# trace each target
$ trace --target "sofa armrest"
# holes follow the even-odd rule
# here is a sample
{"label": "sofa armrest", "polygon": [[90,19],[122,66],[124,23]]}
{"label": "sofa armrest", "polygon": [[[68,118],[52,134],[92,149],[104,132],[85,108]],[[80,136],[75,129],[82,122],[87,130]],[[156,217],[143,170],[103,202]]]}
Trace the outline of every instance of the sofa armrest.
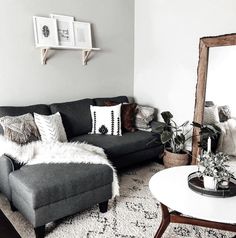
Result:
{"label": "sofa armrest", "polygon": [[0,158],[0,190],[11,202],[11,189],[9,185],[9,174],[13,171],[15,170],[14,163],[12,159],[8,156],[4,154]]}

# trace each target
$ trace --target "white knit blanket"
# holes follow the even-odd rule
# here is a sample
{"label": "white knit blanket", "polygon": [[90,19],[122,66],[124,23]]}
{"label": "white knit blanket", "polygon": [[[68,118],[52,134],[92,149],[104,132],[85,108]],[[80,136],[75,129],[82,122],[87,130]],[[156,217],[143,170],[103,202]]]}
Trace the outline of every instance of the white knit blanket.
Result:
{"label": "white knit blanket", "polygon": [[221,134],[219,139],[218,146],[217,150],[225,153],[229,155],[231,155],[236,156],[236,120],[234,119],[230,119],[226,121],[221,123],[217,123],[216,125],[220,127],[221,131]]}
{"label": "white knit blanket", "polygon": [[108,165],[113,171],[113,179],[112,190],[113,198],[119,195],[119,186],[118,181],[117,174],[114,168],[108,160],[107,157],[102,148],[91,145],[84,143],[63,143],[59,142],[51,143],[44,143],[41,141],[37,141],[29,143],[25,145],[20,145],[16,143],[6,139],[4,136],[0,135],[0,155],[6,154],[10,156],[19,162],[27,165],[57,163],[76,163],[97,164],[101,164]]}

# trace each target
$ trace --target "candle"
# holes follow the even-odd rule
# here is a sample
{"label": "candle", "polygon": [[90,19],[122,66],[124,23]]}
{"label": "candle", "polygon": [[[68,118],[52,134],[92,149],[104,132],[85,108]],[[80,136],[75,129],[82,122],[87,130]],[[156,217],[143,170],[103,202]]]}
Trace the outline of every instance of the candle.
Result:
{"label": "candle", "polygon": [[208,137],[207,146],[207,153],[210,153],[211,151],[211,139],[212,138]]}

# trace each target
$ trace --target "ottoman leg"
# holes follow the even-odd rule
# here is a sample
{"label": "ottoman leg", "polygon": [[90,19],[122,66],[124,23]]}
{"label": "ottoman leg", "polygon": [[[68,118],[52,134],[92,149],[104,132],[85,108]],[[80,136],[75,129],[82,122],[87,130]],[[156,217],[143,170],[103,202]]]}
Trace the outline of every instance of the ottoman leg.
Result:
{"label": "ottoman leg", "polygon": [[42,226],[34,228],[36,238],[44,238],[45,234],[45,225]]}
{"label": "ottoman leg", "polygon": [[99,203],[99,208],[101,213],[103,213],[107,212],[108,206],[108,201],[104,201],[106,202]]}

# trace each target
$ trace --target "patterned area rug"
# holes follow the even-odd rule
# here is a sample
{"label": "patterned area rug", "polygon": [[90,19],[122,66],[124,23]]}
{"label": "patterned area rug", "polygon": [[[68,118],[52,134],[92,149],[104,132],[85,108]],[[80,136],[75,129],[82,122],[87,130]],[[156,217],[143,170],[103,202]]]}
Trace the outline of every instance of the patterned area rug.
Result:
{"label": "patterned area rug", "polygon": [[[122,195],[109,203],[109,211],[104,214],[100,213],[97,206],[77,214],[60,220],[55,223],[48,224],[46,230],[46,238],[115,238],[153,238],[161,220],[161,212],[159,205],[150,193],[148,183],[152,175],[164,168],[161,164],[153,163],[144,165],[120,173],[120,194]],[[236,238],[236,233],[229,232],[211,229],[207,229],[195,226],[185,225],[171,224],[167,229],[162,238],[178,238],[182,237],[189,238]],[[0,194],[0,207],[12,223],[23,238],[33,238],[34,234],[32,226],[17,212],[11,212],[10,210],[8,201]]]}

